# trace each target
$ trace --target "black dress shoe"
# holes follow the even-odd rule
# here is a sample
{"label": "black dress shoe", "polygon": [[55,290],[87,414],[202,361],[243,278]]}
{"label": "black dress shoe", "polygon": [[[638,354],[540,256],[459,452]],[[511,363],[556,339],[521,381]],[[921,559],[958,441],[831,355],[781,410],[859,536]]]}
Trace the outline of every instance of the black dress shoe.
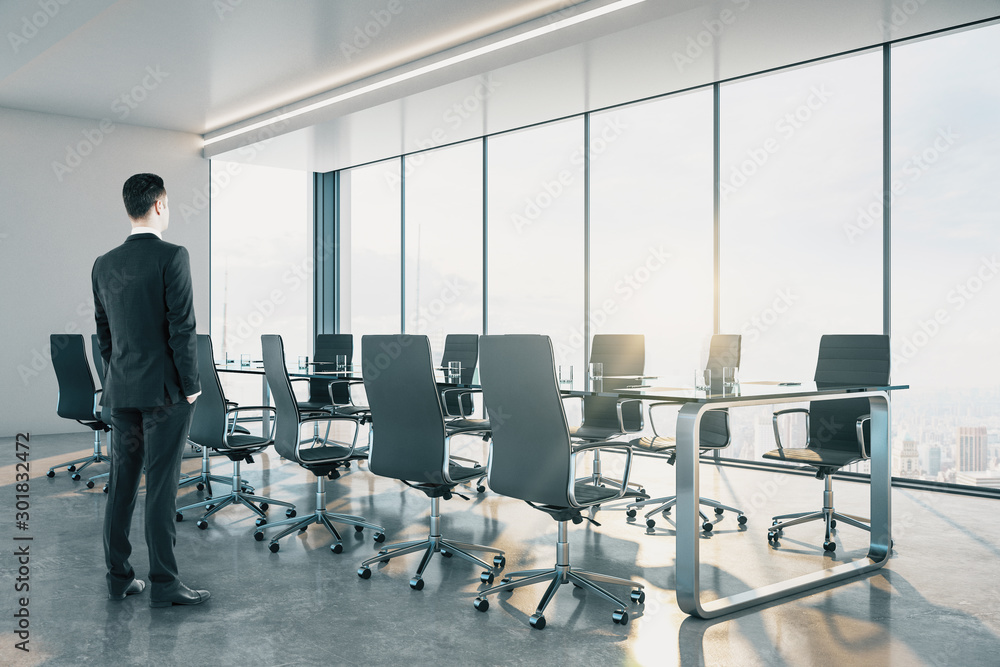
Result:
{"label": "black dress shoe", "polygon": [[138,579],[133,579],[122,593],[115,594],[113,593],[109,593],[109,599],[118,601],[123,600],[130,595],[140,594],[145,589],[145,581]]}
{"label": "black dress shoe", "polygon": [[183,584],[180,583],[177,590],[161,599],[150,599],[150,607],[156,608],[161,607],[168,607],[174,605],[196,605],[201,603],[210,598],[210,592],[206,590],[194,590],[189,588]]}

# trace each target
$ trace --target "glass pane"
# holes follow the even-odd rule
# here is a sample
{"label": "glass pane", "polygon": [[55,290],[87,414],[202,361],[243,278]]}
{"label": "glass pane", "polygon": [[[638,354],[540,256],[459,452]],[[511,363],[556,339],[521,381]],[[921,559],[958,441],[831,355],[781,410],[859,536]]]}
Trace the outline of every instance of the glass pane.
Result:
{"label": "glass pane", "polygon": [[713,326],[713,259],[712,154],[713,150],[712,93],[711,89],[599,113],[591,117],[591,238],[590,271],[592,332],[597,333],[640,333],[646,336],[646,373],[669,376],[672,382],[690,381],[690,371],[704,363]]}
{"label": "glass pane", "polygon": [[[1000,370],[1000,308],[1000,266],[998,262],[1000,193],[994,180],[1000,165],[1000,86],[994,72],[1000,71],[1000,26],[994,25],[893,48],[892,55],[893,201],[892,270],[893,379],[913,387],[893,395],[894,475],[971,484],[981,483],[979,472],[997,457],[997,380],[993,373]],[[962,456],[959,445],[961,428],[972,445],[972,456]]]}
{"label": "glass pane", "polygon": [[401,222],[400,218],[401,186],[399,160],[389,160],[343,171],[340,176],[340,245],[341,249],[340,326],[342,332],[355,334],[355,350],[360,352],[360,336],[366,334],[400,333],[401,319]]}
{"label": "glass pane", "polygon": [[477,141],[406,157],[405,214],[406,332],[429,335],[436,359],[442,354],[445,335],[451,333],[482,333],[482,258],[483,254],[482,143]]}
{"label": "glass pane", "polygon": [[[743,334],[741,373],[743,380],[810,381],[814,374],[819,340],[823,333],[882,333],[882,216],[879,202],[882,185],[882,53],[871,52],[725,85],[721,92],[721,324],[723,331]],[[775,447],[768,410],[733,412],[733,455],[754,458]],[[793,442],[805,444],[801,426],[789,434]]]}
{"label": "glass pane", "polygon": [[583,288],[584,280],[583,223],[583,119],[574,119],[490,138],[488,142],[488,325],[490,333],[537,333],[549,335],[553,341],[557,364],[571,364],[582,370],[585,357]]}

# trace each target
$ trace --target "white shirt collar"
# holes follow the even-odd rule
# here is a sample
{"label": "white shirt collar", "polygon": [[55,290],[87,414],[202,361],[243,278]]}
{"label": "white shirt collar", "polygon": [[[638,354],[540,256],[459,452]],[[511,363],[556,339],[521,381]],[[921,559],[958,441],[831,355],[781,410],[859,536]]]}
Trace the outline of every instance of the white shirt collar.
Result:
{"label": "white shirt collar", "polygon": [[151,227],[145,226],[136,226],[131,230],[130,235],[150,233],[155,235],[162,240],[162,234],[160,230]]}

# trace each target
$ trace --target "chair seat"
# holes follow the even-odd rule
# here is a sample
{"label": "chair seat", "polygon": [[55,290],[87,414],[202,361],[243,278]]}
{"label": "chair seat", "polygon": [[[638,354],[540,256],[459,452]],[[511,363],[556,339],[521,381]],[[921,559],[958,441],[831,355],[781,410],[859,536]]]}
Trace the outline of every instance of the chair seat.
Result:
{"label": "chair seat", "polygon": [[316,464],[335,461],[345,459],[349,456],[351,451],[349,447],[337,445],[322,446],[305,448],[300,449],[298,453],[300,461],[304,464]]}
{"label": "chair seat", "polygon": [[620,431],[615,428],[589,426],[584,425],[570,429],[571,438],[576,438],[586,440],[608,440],[620,435]]}
{"label": "chair seat", "polygon": [[261,449],[270,445],[271,441],[269,439],[254,435],[242,434],[237,433],[227,437],[226,441],[228,445],[228,449],[252,449],[256,448]]}
{"label": "chair seat", "polygon": [[482,432],[491,430],[491,425],[489,419],[468,419],[462,418],[448,421],[445,425],[449,435],[462,432]]}
{"label": "chair seat", "polygon": [[329,401],[324,402],[318,401],[300,401],[297,402],[300,412],[328,412],[331,408]]}
{"label": "chair seat", "polygon": [[331,406],[327,403],[326,408],[329,409],[332,407],[333,414],[351,417],[363,415],[370,413],[370,408],[367,406],[345,405],[335,405]]}
{"label": "chair seat", "polygon": [[799,463],[815,467],[842,467],[863,459],[857,451],[849,451],[834,449],[810,448],[787,448],[772,450],[762,455],[764,458]]}
{"label": "chair seat", "polygon": [[481,467],[476,468],[450,464],[449,467],[449,477],[458,484],[472,479],[480,477],[484,474],[485,468]]}
{"label": "chair seat", "polygon": [[596,504],[616,497],[619,494],[617,489],[608,488],[595,486],[591,484],[577,482],[574,486],[574,491],[577,502],[586,505]]}
{"label": "chair seat", "polygon": [[676,449],[676,442],[675,438],[667,436],[656,436],[652,437],[646,436],[644,437],[632,440],[628,443],[630,447],[652,452],[659,452],[667,450]]}

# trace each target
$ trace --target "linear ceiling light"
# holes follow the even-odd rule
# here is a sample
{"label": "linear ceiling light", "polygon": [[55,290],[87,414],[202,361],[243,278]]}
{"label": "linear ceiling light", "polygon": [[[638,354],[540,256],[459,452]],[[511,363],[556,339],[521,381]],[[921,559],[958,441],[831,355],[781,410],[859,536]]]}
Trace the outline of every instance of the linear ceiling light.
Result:
{"label": "linear ceiling light", "polygon": [[525,32],[473,50],[352,90],[249,125],[205,140],[205,146],[234,137],[354,98],[493,52],[608,14],[645,1],[646,0],[620,0],[609,4],[557,22]]}

